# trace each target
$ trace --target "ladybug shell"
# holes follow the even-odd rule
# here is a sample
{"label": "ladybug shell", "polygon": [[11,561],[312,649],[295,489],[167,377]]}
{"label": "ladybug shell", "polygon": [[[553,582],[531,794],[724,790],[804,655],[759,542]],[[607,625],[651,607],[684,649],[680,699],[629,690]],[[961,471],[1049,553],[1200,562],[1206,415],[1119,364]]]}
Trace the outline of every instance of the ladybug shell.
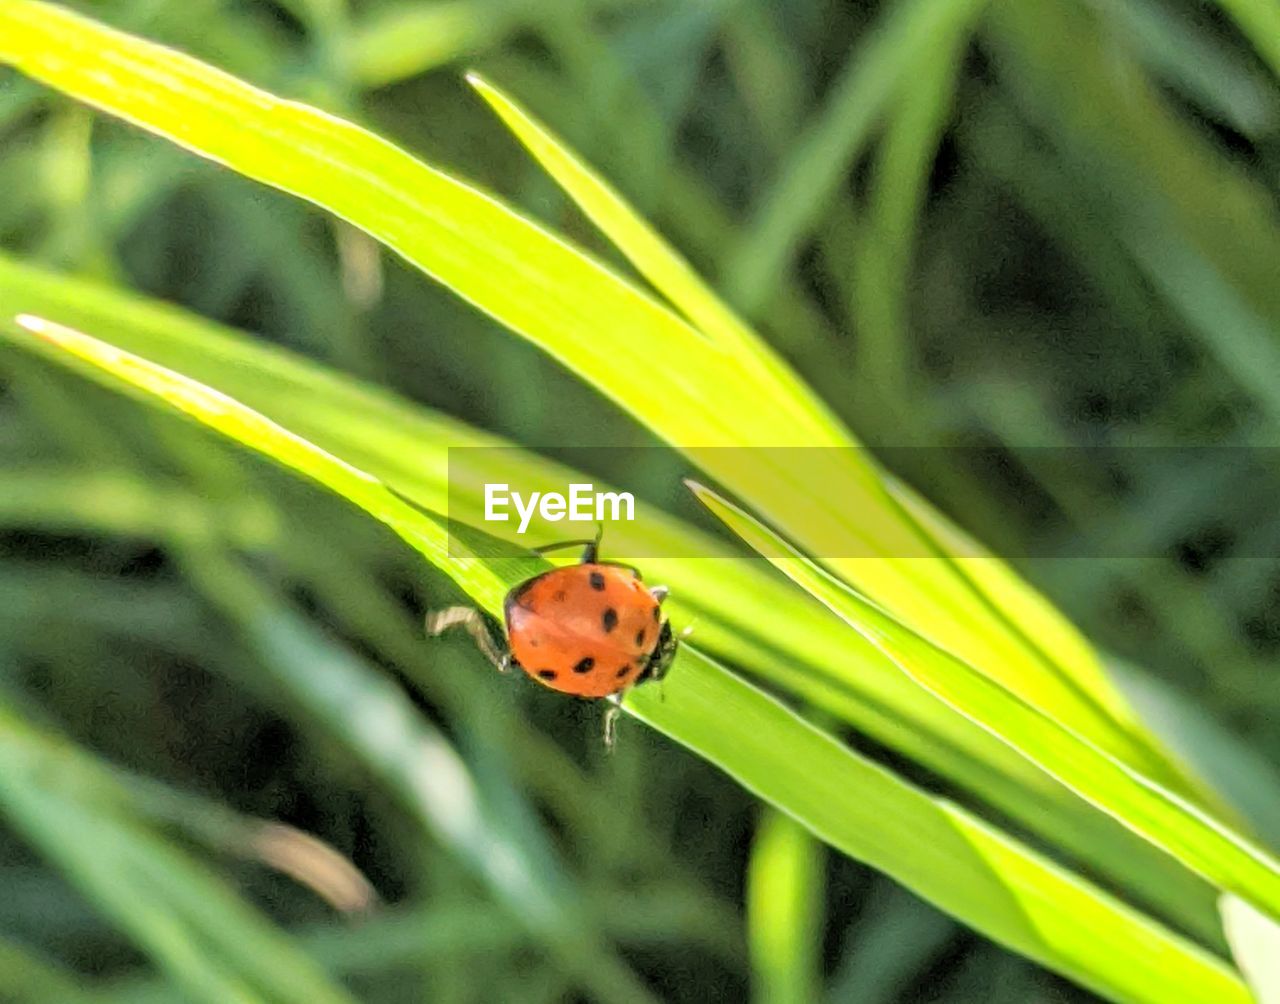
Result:
{"label": "ladybug shell", "polygon": [[659,604],[631,569],[609,564],[585,563],[554,569],[529,580],[510,593],[503,608],[509,644],[514,660],[533,678],[555,690],[587,698],[605,697],[629,686],[643,673],[659,641],[662,617]]}

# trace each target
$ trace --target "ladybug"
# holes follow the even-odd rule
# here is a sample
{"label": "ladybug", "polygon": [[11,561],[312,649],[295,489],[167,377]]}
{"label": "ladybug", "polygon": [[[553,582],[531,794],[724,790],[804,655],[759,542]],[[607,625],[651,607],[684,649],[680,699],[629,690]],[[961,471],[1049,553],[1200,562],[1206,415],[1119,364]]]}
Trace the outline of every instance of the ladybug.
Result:
{"label": "ladybug", "polygon": [[427,615],[427,632],[435,636],[456,625],[468,631],[480,649],[502,672],[517,666],[540,685],[584,699],[611,698],[615,703],[605,716],[606,743],[611,744],[618,699],[630,687],[666,676],[679,645],[661,606],[669,592],[665,586],[645,587],[638,568],[598,558],[602,527],[593,541],[572,541],[533,549],[539,553],[580,544],[585,545],[579,564],[555,568],[528,579],[510,590],[503,603],[505,646],[493,638],[481,611],[467,607],[452,607]]}

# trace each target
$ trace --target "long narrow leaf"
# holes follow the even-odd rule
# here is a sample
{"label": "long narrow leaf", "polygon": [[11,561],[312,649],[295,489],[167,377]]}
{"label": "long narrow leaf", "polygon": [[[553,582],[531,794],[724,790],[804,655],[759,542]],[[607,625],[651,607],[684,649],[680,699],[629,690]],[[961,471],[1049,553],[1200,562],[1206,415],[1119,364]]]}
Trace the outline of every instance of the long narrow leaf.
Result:
{"label": "long narrow leaf", "polygon": [[[678,622],[697,621],[698,646],[929,767],[1107,877],[1211,945],[1222,943],[1212,887],[1080,800],[997,740],[920,689],[861,636],[849,632],[823,608],[760,567],[655,510],[642,522],[614,524],[608,534],[612,554],[645,553],[645,574],[672,587],[671,605]],[[111,342],[225,391],[324,449],[397,486],[422,506],[481,526],[484,482],[555,486],[584,481],[585,475],[509,447],[483,433],[332,373],[309,361],[170,308],[0,259],[0,301],[110,336]],[[157,496],[132,484],[101,483],[122,508],[109,530],[122,534],[136,524],[163,535],[166,518],[178,525],[201,525],[213,520],[250,546],[261,546],[252,512],[192,505],[194,499]],[[0,507],[84,521],[82,482],[53,477],[12,484]],[[1067,645],[1075,635],[1059,638],[1049,616],[1038,632],[1054,645]],[[716,561],[656,557],[663,554],[716,556]],[[92,506],[96,526],[116,510]],[[543,525],[545,538],[558,534],[556,524]]]}
{"label": "long narrow leaf", "polygon": [[72,329],[36,317],[24,316],[18,321],[41,340],[95,367],[88,371],[110,383],[113,376],[123,387],[150,395],[231,438],[312,479],[353,502],[390,527],[435,565],[449,564],[458,582],[482,605],[496,609],[507,589],[486,565],[477,561],[465,562],[449,555],[450,547],[444,527],[407,505],[373,476],[324,451],[218,391]]}
{"label": "long narrow leaf", "polygon": [[[984,933],[1037,960],[1121,1001],[1163,1001],[1174,991],[1189,1002],[1245,1001],[1243,986],[1225,965],[1131,908],[1059,868],[955,806],[931,798],[845,748],[777,702],[686,646],[659,696],[652,688],[635,690],[626,705],[632,713],[723,768],[743,785],[794,817],[827,843],[888,873]],[[437,547],[435,523],[392,496],[380,483],[220,393],[83,334],[30,317],[25,323],[62,352],[54,357],[89,363],[101,379],[150,395],[341,494],[387,524],[495,612],[501,607],[502,579]],[[1110,945],[1105,956],[1095,950],[1100,936]]]}
{"label": "long narrow leaf", "polygon": [[757,405],[788,389],[761,367],[698,333],[676,314],[585,255],[485,195],[413,159],[383,139],[310,107],[276,98],[171,50],[120,34],[36,0],[11,0],[0,6],[0,56],[24,72],[247,175],[308,199],[357,225],[586,378],[673,445],[691,451],[708,446],[826,446],[839,448],[821,474],[827,491],[813,494],[814,472],[803,451],[761,452],[748,470],[712,450],[694,455],[710,474],[739,491],[801,538],[855,541],[871,558],[834,563],[838,570],[893,610],[967,658],[989,668],[1031,702],[1050,707],[1097,743],[1176,784],[1177,776],[1089,655],[1074,664],[1059,664],[1037,647],[1034,633],[1009,624],[1004,609],[1029,591],[1012,577],[1005,585],[1010,596],[979,596],[957,566],[913,559],[937,546],[895,506],[873,464],[821,407],[784,404],[781,415]]}
{"label": "long narrow leaf", "polygon": [[748,926],[756,1000],[773,1004],[808,1004],[818,999],[821,981],[820,951],[824,913],[821,848],[810,833],[790,817],[772,811],[764,815],[757,827],[747,878]]}
{"label": "long narrow leaf", "polygon": [[[62,865],[105,914],[136,938],[171,975],[209,1004],[232,1000],[319,1001],[328,1004],[349,1004],[352,999],[279,932],[218,878],[163,840],[126,809],[128,798],[104,772],[82,757],[65,755],[0,706],[0,746],[6,767],[0,778],[0,809],[33,844]],[[138,902],[138,887],[152,890],[146,902]]]}
{"label": "long narrow leaf", "polygon": [[1265,851],[1102,751],[950,654],[923,639],[811,562],[785,540],[739,508],[699,485],[693,487],[700,500],[748,543],[880,649],[907,674],[1079,794],[1219,886],[1280,918],[1280,866]]}
{"label": "long narrow leaf", "polygon": [[930,58],[931,51],[957,33],[965,33],[986,0],[915,0],[889,8],[878,30],[852,54],[822,108],[798,142],[769,193],[756,212],[726,268],[726,282],[735,301],[755,309],[777,285],[807,229],[814,224],[823,206],[863,147],[899,83],[919,61]]}
{"label": "long narrow leaf", "polygon": [[1199,993],[1224,994],[1208,1000],[1248,1001],[1235,974],[1223,971],[1220,962],[1180,943],[1128,908],[1025,848],[946,800],[933,799],[869,761],[849,755],[833,738],[797,719],[772,698],[742,684],[720,668],[692,653],[665,682],[666,700],[641,688],[628,701],[635,714],[695,749],[765,799],[790,814],[832,846],[887,873],[907,887],[990,936],[1118,1001],[1196,1000]]}
{"label": "long narrow leaf", "polygon": [[[1206,883],[1064,789],[997,740],[920,689],[869,643],[754,561],[733,556],[729,549],[654,510],[643,522],[617,524],[610,529],[610,551],[616,554],[699,554],[716,557],[715,561],[646,557],[645,573],[673,588],[670,603],[679,624],[697,620],[697,645],[922,763],[1089,866],[1211,945],[1221,943],[1213,889]],[[0,299],[17,309],[54,317],[109,336],[112,343],[223,390],[313,443],[403,490],[425,507],[480,526],[483,519],[483,481],[552,487],[583,481],[584,475],[514,449],[494,449],[501,441],[370,387],[339,378],[316,364],[178,311],[87,283],[12,264],[0,256]],[[0,502],[0,513],[29,514],[118,533],[169,534],[165,527],[213,526],[250,546],[264,546],[256,504],[229,509],[115,480],[101,483],[116,506],[78,504],[96,484],[52,476],[13,482]],[[1046,625],[1043,637],[1064,645]]]}
{"label": "long narrow leaf", "polygon": [[1255,995],[1257,1004],[1280,1004],[1280,925],[1238,897],[1228,894],[1222,898],[1221,909],[1224,927],[1233,952]]}

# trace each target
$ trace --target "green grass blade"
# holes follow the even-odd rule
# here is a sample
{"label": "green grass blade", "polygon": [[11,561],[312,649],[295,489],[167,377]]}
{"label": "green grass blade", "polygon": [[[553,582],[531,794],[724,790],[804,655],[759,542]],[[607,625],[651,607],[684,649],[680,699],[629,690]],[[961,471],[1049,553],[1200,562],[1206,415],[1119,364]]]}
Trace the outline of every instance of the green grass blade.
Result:
{"label": "green grass blade", "polygon": [[731,311],[682,257],[610,185],[563,144],[513,98],[477,74],[470,74],[467,79],[547,172],[654,287],[706,336],[729,345],[748,343],[754,352],[773,354],[755,333]]}
{"label": "green grass blade", "polygon": [[[747,788],[794,817],[827,843],[886,872],[979,930],[1042,963],[1123,1001],[1160,1001],[1176,986],[1184,1001],[1242,1001],[1235,975],[1201,950],[947,803],[936,801],[846,749],[784,707],[686,646],[659,696],[653,688],[635,690],[625,704],[630,712],[724,769]],[[27,321],[67,355],[101,367],[102,374],[156,397],[217,430],[327,486],[385,522],[496,611],[504,591],[502,582],[486,570],[483,575],[434,547],[435,525],[425,516],[403,506],[373,479],[221,394],[83,334],[33,319]],[[1101,958],[1095,949],[1098,937],[1105,937],[1111,951]]]}
{"label": "green grass blade", "polygon": [[700,485],[693,487],[700,500],[750,545],[879,648],[908,675],[1073,790],[1226,891],[1232,892],[1280,918],[1280,866],[1265,851],[1097,748],[973,668],[908,629],[811,562],[763,524]]}
{"label": "green grass blade", "polygon": [[216,390],[75,330],[39,318],[24,316],[18,322],[45,344],[90,365],[87,371],[101,380],[150,395],[224,435],[329,488],[383,522],[437,566],[445,567],[480,605],[497,609],[507,587],[484,565],[477,561],[465,562],[449,554],[450,547],[444,527],[403,502],[373,476],[328,453]]}
{"label": "green grass blade", "polygon": [[0,937],[0,999],[19,1004],[48,1004],[53,1001],[68,1004],[87,1004],[91,999],[90,992],[69,973],[40,957],[21,945]]}
{"label": "green grass blade", "polygon": [[1257,1004],[1280,1004],[1280,926],[1274,920],[1259,912],[1247,902],[1228,893],[1221,900],[1221,911],[1224,927],[1234,955],[1254,994]]}
{"label": "green grass blade", "polygon": [[[786,407],[783,417],[756,405],[779,386],[722,344],[704,337],[669,309],[582,253],[481,193],[415,160],[388,142],[320,111],[272,96],[171,50],[112,31],[37,0],[11,0],[0,7],[0,58],[50,84],[249,176],[310,200],[360,227],[585,378],[665,439],[690,453],[704,446],[852,446],[852,440],[818,407]],[[1000,597],[982,596],[952,564],[903,558],[935,547],[887,495],[879,473],[862,452],[848,448],[822,474],[828,490],[815,496],[810,463],[797,455],[759,453],[750,468],[709,450],[694,460],[797,536],[852,540],[877,560],[841,561],[832,566],[895,612],[971,660],[1002,670],[1007,684],[1038,705],[1048,706],[1091,739],[1172,782],[1177,779],[1090,655],[1073,665],[1057,664],[1036,647],[1033,634],[1011,623],[1006,608],[1026,603],[1027,588],[1009,576]]]}
{"label": "green grass blade", "polygon": [[825,910],[822,850],[811,834],[792,818],[777,812],[766,812],[758,823],[747,874],[747,917],[753,976],[753,1000],[761,1004],[809,1004],[820,998],[822,925]]}
{"label": "green grass blade", "polygon": [[[754,561],[732,556],[732,551],[655,510],[643,523],[617,524],[609,533],[615,553],[717,555],[716,561],[645,558],[646,575],[672,586],[671,608],[678,624],[696,621],[698,646],[929,767],[1074,857],[1100,870],[1122,889],[1212,945],[1221,942],[1214,893],[1209,885],[1077,798],[984,731],[923,692],[869,643]],[[175,310],[87,283],[16,265],[0,257],[0,300],[18,309],[60,319],[110,337],[111,343],[219,388],[321,447],[405,491],[427,508],[482,526],[483,501],[479,489],[464,493],[457,477],[450,485],[448,448],[504,445],[486,435],[367,386],[340,378],[316,364]],[[0,514],[110,533],[149,533],[167,537],[183,529],[222,535],[250,547],[270,546],[272,524],[252,497],[236,504],[209,502],[116,479],[93,483],[52,473],[11,481],[9,494],[0,498]],[[582,474],[517,450],[452,450],[456,468],[460,457],[475,456],[469,480],[555,486],[584,480]],[[1049,620],[1041,634],[1059,645]],[[99,504],[84,506],[90,488]]]}
{"label": "green grass blade", "polygon": [[1280,78],[1280,8],[1263,0],[1217,0],[1216,6],[1224,10],[1236,23],[1253,44],[1274,75]]}
{"label": "green grass blade", "polygon": [[680,310],[689,321],[710,338],[730,341],[755,336],[710,289],[690,265],[602,178],[557,139],[510,96],[475,72],[466,78],[543,167],[661,294]]}
{"label": "green grass blade", "polygon": [[1237,53],[1214,35],[1197,30],[1197,26],[1156,0],[1127,0],[1108,9],[1109,14],[1129,35],[1135,49],[1156,74],[1168,80],[1179,91],[1195,98],[1242,133],[1256,139],[1273,130],[1277,124],[1277,109],[1270,96],[1271,85],[1266,74],[1249,62],[1238,58]]}
{"label": "green grass blade", "polygon": [[[13,0],[0,9],[0,56],[27,73],[251,177],[319,204],[371,234],[508,327],[523,334],[569,365],[599,371],[626,369],[627,377],[601,387],[625,407],[636,410],[653,392],[644,377],[659,359],[690,355],[704,366],[717,353],[671,312],[589,257],[482,193],[418,161],[390,143],[358,127],[305,105],[284,101],[171,50],[112,31],[53,6],[28,0]],[[702,416],[706,444],[737,441],[731,423],[705,406],[694,408]],[[753,423],[762,435],[770,426],[761,415]],[[694,397],[692,386],[677,388]]]}
{"label": "green grass blade", "polygon": [[856,319],[859,338],[858,365],[864,367],[884,409],[913,400],[910,385],[912,335],[908,301],[918,220],[926,195],[937,146],[951,110],[966,34],[956,32],[945,36],[913,75],[900,86],[892,115],[876,155],[868,208],[862,220],[861,238],[854,251],[851,314]]}
{"label": "green grass blade", "polygon": [[[1242,984],[1220,961],[1186,944],[1128,907],[1049,862],[945,800],[931,798],[879,766],[858,757],[760,691],[751,688],[697,653],[689,652],[665,682],[666,700],[641,687],[627,702],[636,715],[694,749],[764,799],[795,818],[831,846],[882,871],[972,927],[1117,1001],[1249,1001]],[[1100,940],[1109,947],[1106,953],[1096,951]]]}
{"label": "green grass blade", "polygon": [[1112,657],[1110,662],[1112,673],[1146,720],[1152,722],[1174,751],[1189,763],[1240,816],[1265,845],[1271,848],[1280,847],[1280,772],[1262,751],[1246,743],[1228,727],[1216,720],[1203,701],[1182,691],[1165,678]]}
{"label": "green grass blade", "polygon": [[756,369],[765,383],[773,387],[768,399],[799,414],[802,423],[815,412],[833,428],[838,421],[799,381],[793,370],[711,290],[684,258],[603,179],[511,97],[477,74],[470,74],[469,81],[541,165],[632,264],[697,329],[732,352],[734,358]]}
{"label": "green grass blade", "polygon": [[96,762],[35,732],[6,709],[0,707],[0,744],[7,767],[0,779],[0,807],[33,844],[62,866],[86,894],[190,992],[207,1001],[309,1001],[350,1004],[351,998],[226,885],[151,830],[128,811],[129,797]]}
{"label": "green grass blade", "polygon": [[915,0],[889,8],[876,32],[852,54],[815,121],[801,137],[761,206],[756,212],[725,267],[725,283],[730,299],[752,316],[775,291],[798,246],[866,143],[899,84],[918,62],[931,58],[932,49],[949,36],[966,33],[985,3],[981,0]]}
{"label": "green grass blade", "polygon": [[[734,350],[737,358],[757,367],[778,384],[772,402],[825,411],[752,331],[715,297],[685,261],[606,183],[514,101],[491,84],[474,75],[469,79],[540,163],[637,268],[702,331]],[[863,257],[861,300],[871,312],[865,323],[867,347],[882,349],[876,362],[879,384],[887,386],[904,366],[886,361],[897,352],[891,343],[907,338],[903,301],[910,249],[895,234],[911,232],[930,151],[937,137],[963,39],[959,30],[942,33],[943,54],[931,56],[923,76],[905,91],[912,100],[908,113],[895,123],[885,150],[871,223],[877,239],[868,242]],[[1058,643],[1042,646],[1083,677],[1088,692],[1104,695],[1108,689],[1085,644],[1037,596],[1021,588],[1013,576],[990,570],[991,558],[956,562],[972,583],[997,608],[1004,604],[1026,619],[1026,635]],[[950,538],[946,524],[926,517],[921,520],[944,543]]]}

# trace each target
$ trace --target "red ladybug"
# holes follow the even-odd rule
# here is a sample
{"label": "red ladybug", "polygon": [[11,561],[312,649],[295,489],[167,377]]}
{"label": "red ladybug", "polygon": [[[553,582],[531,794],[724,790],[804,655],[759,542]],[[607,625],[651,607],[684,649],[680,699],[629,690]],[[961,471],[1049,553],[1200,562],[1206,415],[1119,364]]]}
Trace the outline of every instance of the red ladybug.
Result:
{"label": "red ladybug", "polygon": [[[660,606],[669,592],[665,587],[645,588],[637,568],[598,559],[600,533],[593,541],[577,541],[535,549],[540,552],[585,543],[580,564],[552,569],[529,579],[513,588],[504,599],[505,647],[494,640],[480,611],[467,607],[452,607],[427,615],[427,631],[434,636],[455,625],[467,630],[483,653],[502,671],[517,665],[540,684],[582,698],[611,698],[638,684],[665,677],[679,644]],[[606,718],[606,738],[610,739],[614,707]]]}

